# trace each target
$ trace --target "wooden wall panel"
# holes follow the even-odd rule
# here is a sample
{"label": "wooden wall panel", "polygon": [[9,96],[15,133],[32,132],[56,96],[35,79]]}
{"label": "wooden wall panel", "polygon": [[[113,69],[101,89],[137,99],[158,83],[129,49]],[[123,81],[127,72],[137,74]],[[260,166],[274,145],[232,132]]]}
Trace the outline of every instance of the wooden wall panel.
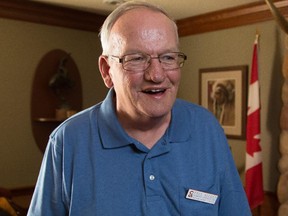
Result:
{"label": "wooden wall panel", "polygon": [[37,23],[57,26],[77,29],[89,31],[98,32],[104,21],[107,16],[82,11],[58,6],[55,6],[37,2],[33,2],[25,0],[0,0],[0,17],[5,18],[14,19],[24,21]]}
{"label": "wooden wall panel", "polygon": [[[38,23],[58,26],[90,31],[98,32],[104,21],[107,16],[72,9],[35,2],[19,0],[0,0],[0,17]],[[179,36],[185,36],[235,27],[271,20],[273,19],[272,15],[268,7],[264,1],[263,1],[217,11],[209,13],[177,20],[177,24],[179,29]],[[288,16],[288,0],[279,0],[274,3],[284,16]]]}
{"label": "wooden wall panel", "polygon": [[[241,26],[252,24],[259,22],[267,21],[273,19],[272,15],[268,7],[264,1],[262,1],[227,9],[213,12],[183,19],[177,21],[179,32],[179,36],[186,36],[196,34],[224,29]],[[288,1],[282,1],[284,0],[275,2],[276,7],[279,9],[284,16],[288,16]]]}

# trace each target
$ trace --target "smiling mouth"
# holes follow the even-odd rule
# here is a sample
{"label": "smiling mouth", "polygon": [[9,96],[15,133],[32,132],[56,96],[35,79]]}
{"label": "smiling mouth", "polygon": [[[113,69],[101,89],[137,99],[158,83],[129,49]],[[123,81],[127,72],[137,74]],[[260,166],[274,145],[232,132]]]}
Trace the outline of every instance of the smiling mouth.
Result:
{"label": "smiling mouth", "polygon": [[165,92],[167,90],[165,89],[150,89],[148,90],[147,90],[142,91],[146,94],[152,94],[150,95],[157,94],[161,94]]}

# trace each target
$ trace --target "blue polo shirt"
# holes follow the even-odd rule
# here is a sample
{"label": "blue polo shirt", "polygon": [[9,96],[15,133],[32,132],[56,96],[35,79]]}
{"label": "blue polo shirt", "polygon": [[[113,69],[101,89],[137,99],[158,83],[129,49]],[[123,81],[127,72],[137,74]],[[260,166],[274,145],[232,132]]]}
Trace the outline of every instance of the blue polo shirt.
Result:
{"label": "blue polo shirt", "polygon": [[211,113],[196,105],[177,99],[172,110],[172,120],[164,136],[150,149],[128,135],[121,126],[117,119],[113,102],[114,92],[112,88],[104,101],[70,118],[57,128],[51,135],[43,160],[28,216],[62,216],[66,215],[75,216],[190,216],[232,216],[242,216],[251,215],[247,200],[222,129]]}

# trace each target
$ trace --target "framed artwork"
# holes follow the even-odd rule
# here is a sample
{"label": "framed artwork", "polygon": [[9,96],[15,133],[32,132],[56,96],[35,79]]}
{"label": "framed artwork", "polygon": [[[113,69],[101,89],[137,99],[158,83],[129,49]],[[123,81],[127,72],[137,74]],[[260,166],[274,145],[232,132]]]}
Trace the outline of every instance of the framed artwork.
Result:
{"label": "framed artwork", "polygon": [[223,128],[227,137],[227,138],[242,139],[246,138],[247,93],[247,80],[248,66],[245,65],[241,66],[236,66],[216,68],[207,68],[199,70],[200,74],[200,87],[199,92],[200,104],[204,107],[211,111],[217,119]]}

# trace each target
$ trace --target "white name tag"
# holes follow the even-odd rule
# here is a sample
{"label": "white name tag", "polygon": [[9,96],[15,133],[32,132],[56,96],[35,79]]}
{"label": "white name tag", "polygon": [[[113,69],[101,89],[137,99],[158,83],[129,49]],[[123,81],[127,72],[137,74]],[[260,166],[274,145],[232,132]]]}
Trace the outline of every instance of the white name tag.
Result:
{"label": "white name tag", "polygon": [[192,200],[198,201],[210,204],[215,204],[218,197],[218,195],[208,193],[196,190],[190,189],[189,189],[186,195],[186,198]]}

